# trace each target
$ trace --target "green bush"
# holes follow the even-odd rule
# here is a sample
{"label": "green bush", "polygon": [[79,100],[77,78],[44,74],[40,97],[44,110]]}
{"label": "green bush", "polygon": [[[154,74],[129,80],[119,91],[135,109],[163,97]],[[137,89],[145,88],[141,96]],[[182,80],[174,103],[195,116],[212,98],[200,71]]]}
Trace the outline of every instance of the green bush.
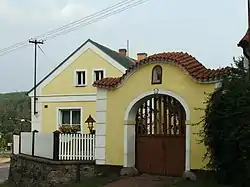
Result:
{"label": "green bush", "polygon": [[220,183],[231,184],[237,186],[249,186],[250,178],[250,83],[248,74],[243,67],[243,58],[241,58],[237,61],[235,61],[236,68],[232,68],[230,75],[223,78],[221,86],[213,93],[209,95],[206,102],[207,106],[205,110],[205,115],[201,123],[202,123],[203,127],[200,133],[202,136],[202,141],[205,145],[207,149],[207,153],[205,156],[209,161],[207,166],[215,171],[216,178]]}

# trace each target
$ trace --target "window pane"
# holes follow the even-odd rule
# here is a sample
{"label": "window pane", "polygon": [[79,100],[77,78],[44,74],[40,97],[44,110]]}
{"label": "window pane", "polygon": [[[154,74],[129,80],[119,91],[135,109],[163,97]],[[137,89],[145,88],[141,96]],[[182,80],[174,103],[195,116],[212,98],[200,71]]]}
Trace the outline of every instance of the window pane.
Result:
{"label": "window pane", "polygon": [[80,73],[82,73],[82,84],[85,85],[86,83],[85,76],[86,76],[84,71]]}
{"label": "window pane", "polygon": [[104,72],[102,71],[100,71],[100,79],[104,78]]}
{"label": "window pane", "polygon": [[77,72],[77,85],[81,85],[82,84],[81,73],[82,72]]}
{"label": "window pane", "polygon": [[80,124],[80,110],[72,110],[72,124]]}
{"label": "window pane", "polygon": [[62,117],[62,123],[63,125],[70,124],[70,110],[63,110],[61,111]]}
{"label": "window pane", "polygon": [[95,81],[102,79],[104,75],[103,71],[95,71]]}
{"label": "window pane", "polygon": [[96,81],[99,80],[99,72],[97,71],[95,71],[95,79]]}

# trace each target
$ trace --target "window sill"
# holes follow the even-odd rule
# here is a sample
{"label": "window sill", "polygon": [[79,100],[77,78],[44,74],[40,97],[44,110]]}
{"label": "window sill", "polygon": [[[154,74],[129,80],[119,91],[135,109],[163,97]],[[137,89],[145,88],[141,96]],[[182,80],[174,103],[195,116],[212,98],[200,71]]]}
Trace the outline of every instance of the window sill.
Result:
{"label": "window sill", "polygon": [[75,87],[86,87],[88,85],[75,85]]}

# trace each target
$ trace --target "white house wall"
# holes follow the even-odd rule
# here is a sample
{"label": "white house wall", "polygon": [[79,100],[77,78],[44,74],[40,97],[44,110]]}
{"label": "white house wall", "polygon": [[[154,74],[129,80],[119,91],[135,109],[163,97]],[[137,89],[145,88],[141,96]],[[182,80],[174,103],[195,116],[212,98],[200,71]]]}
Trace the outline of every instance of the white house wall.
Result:
{"label": "white house wall", "polygon": [[36,111],[39,113],[35,114],[34,113],[34,97],[31,97],[31,119],[32,125],[31,123],[31,128],[32,132],[34,130],[38,130],[39,132],[41,131],[42,121],[42,104],[40,100],[39,99],[38,97],[36,105]]}

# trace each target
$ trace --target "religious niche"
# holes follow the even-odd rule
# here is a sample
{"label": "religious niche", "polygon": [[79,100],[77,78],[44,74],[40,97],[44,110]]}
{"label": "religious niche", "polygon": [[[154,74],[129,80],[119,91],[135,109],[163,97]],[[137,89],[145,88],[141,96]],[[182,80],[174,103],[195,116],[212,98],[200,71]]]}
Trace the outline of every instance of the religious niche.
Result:
{"label": "religious niche", "polygon": [[161,84],[162,82],[162,67],[159,65],[157,65],[153,67],[152,72],[152,82],[150,83],[155,84]]}

